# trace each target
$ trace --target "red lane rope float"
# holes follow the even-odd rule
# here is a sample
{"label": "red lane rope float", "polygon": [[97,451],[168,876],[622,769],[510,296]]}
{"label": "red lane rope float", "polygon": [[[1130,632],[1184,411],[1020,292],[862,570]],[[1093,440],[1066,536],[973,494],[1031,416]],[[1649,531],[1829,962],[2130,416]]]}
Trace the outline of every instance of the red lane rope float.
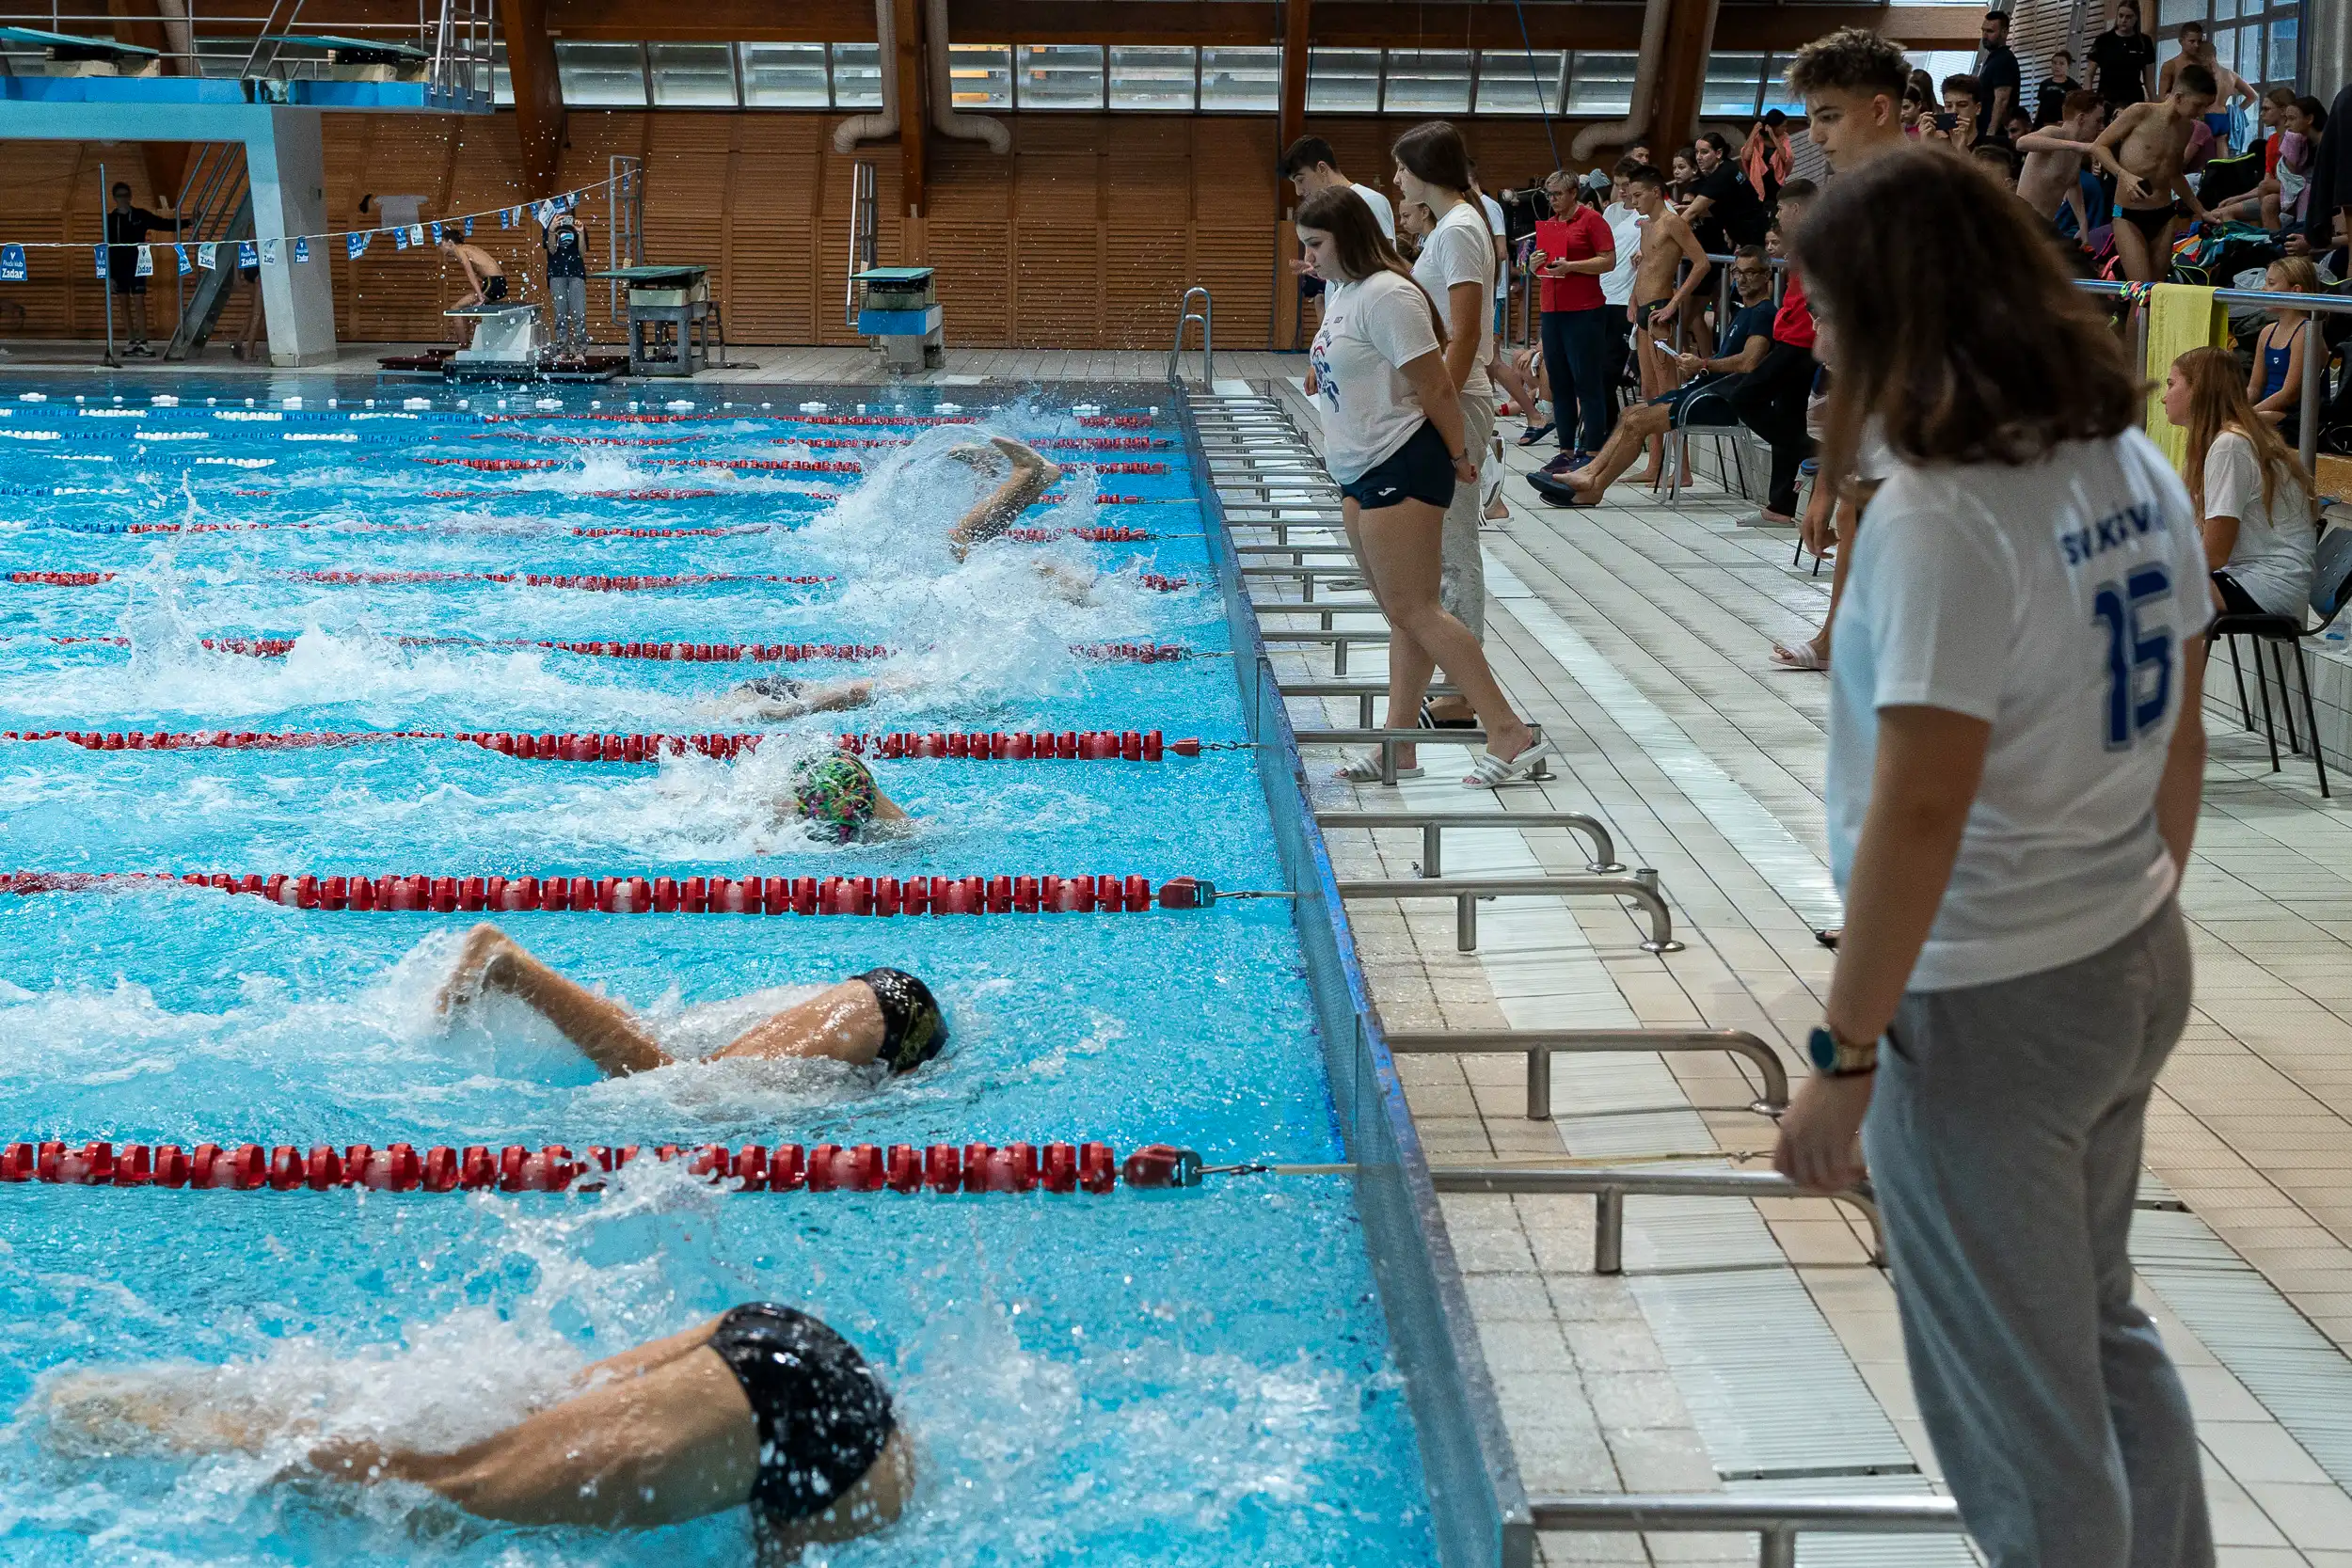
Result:
{"label": "red lane rope float", "polygon": [[454,466],[481,471],[521,471],[552,469],[566,466],[559,459],[488,458],[452,456],[421,456],[415,460],[436,466]]}
{"label": "red lane rope float", "polygon": [[116,573],[94,571],[11,571],[8,576],[8,581],[13,584],[57,586],[92,586],[113,580]]}
{"label": "red lane rope float", "polygon": [[1156,573],[1143,573],[1138,576],[1138,584],[1147,590],[1168,593],[1181,591],[1191,586],[1189,578],[1171,578]]}
{"label": "red lane rope float", "polygon": [[1156,421],[1152,416],[1136,414],[1079,416],[1075,421],[1083,428],[1151,428]]}
{"label": "red lane rope float", "polygon": [[860,473],[864,471],[862,463],[847,459],[744,459],[659,457],[648,460],[659,466],[726,469],[730,470],[839,473]]}
{"label": "red lane rope float", "polygon": [[[727,761],[757,748],[767,736],[761,734],[532,734],[510,732],[100,732],[53,730],[0,733],[0,743],[60,740],[92,751],[294,750],[421,741],[453,741],[472,744],[522,761],[658,763],[662,756],[690,752]],[[1203,743],[1194,736],[1167,741],[1160,730],[975,733],[909,732],[835,736],[840,750],[886,760],[959,759],[992,761],[1091,760],[1161,761],[1168,752],[1184,757],[1199,756]]]}
{"label": "red lane rope float", "polygon": [[581,499],[651,500],[706,499],[723,494],[716,488],[655,486],[585,491],[539,491],[483,488],[428,490],[422,493],[428,499],[514,499],[528,496],[546,495],[561,499]]}
{"label": "red lane rope float", "polygon": [[879,427],[930,427],[974,424],[979,422],[977,416],[839,415],[831,414],[795,414],[782,417],[783,422],[824,426]]}
{"label": "red lane rope float", "polygon": [[512,431],[494,431],[472,435],[467,438],[473,440],[510,439],[538,443],[595,447],[658,447],[695,443],[708,438],[701,436],[582,436]]}
{"label": "red lane rope float", "polygon": [[[897,651],[889,646],[817,643],[751,645],[599,641],[566,642],[545,640],[480,641],[461,638],[404,636],[393,640],[401,646],[451,646],[473,648],[543,648],[585,656],[697,662],[863,662],[892,657]],[[1116,643],[1072,644],[1073,656],[1106,662],[1158,663],[1193,657],[1193,650],[1183,644]],[[200,640],[207,651],[268,657],[284,657],[292,651],[295,638],[226,638]],[[129,646],[129,639],[118,636],[51,635],[41,639],[51,643]]]}
{"label": "red lane rope float", "polygon": [[[643,1154],[642,1146],[589,1146],[579,1158],[565,1146],[490,1146],[332,1145],[160,1145],[94,1141],[74,1149],[59,1139],[0,1146],[0,1183],[275,1192],[363,1189],[380,1192],[593,1192]],[[657,1163],[684,1162],[686,1174],[730,1193],[845,1192],[914,1194],[1109,1194],[1120,1183],[1145,1190],[1196,1187],[1203,1166],[1197,1151],[1166,1144],[1145,1145],[1120,1161],[1111,1146],[1100,1142],[1027,1144],[834,1145],[657,1146],[650,1153]]]}
{"label": "red lane rope float", "polygon": [[808,585],[836,580],[829,575],[707,574],[625,577],[425,571],[315,570],[288,572],[279,575],[299,580],[342,585],[407,584],[473,581],[598,592],[634,592],[739,582]]}
{"label": "red lane rope float", "polygon": [[1160,536],[1151,531],[1124,526],[1101,526],[1058,530],[1038,529],[1009,529],[1000,537],[1028,543],[1042,543],[1064,537],[1069,537],[1097,543],[1154,541]]}
{"label": "red lane rope float", "polygon": [[590,537],[675,538],[685,537],[718,537],[763,533],[772,531],[774,525],[755,524],[731,527],[575,527],[569,531],[574,536]]}
{"label": "red lane rope float", "polygon": [[287,908],[334,912],[558,912],[893,916],[1144,912],[1204,908],[1220,895],[1212,885],[1191,877],[1172,878],[1154,890],[1150,879],[1137,875],[796,878],[546,877],[386,875],[378,877],[226,873],[53,872],[0,872],[0,893],[24,895],[187,886],[261,897]]}

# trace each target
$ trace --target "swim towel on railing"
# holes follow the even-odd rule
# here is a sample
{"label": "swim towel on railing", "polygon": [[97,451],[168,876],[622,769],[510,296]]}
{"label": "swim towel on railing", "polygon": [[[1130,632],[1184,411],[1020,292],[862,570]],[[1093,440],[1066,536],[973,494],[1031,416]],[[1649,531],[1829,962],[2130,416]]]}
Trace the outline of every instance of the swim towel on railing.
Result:
{"label": "swim towel on railing", "polygon": [[2149,436],[2166,453],[2177,470],[2185,455],[2186,433],[2167,420],[2162,406],[2162,393],[2168,369],[2182,355],[2195,349],[2228,342],[2227,314],[2214,300],[2214,288],[2189,285],[2158,284],[2148,303],[2147,358],[2142,370],[2152,385],[2148,400],[2146,425]]}

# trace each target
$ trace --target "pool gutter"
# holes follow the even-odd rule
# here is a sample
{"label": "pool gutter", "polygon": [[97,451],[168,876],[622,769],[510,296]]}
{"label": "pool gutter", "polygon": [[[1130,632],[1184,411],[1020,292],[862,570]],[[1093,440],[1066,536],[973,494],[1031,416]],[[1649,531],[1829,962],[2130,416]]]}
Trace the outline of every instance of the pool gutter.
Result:
{"label": "pool gutter", "polygon": [[1444,1568],[1529,1568],[1534,1552],[1532,1518],[1456,1260],[1393,1059],[1377,1022],[1326,846],[1317,827],[1301,758],[1206,460],[1188,388],[1169,388],[1185,432],[1195,487],[1232,633],[1234,671],[1248,735],[1288,883],[1296,892],[1295,919],[1336,1111],[1355,1171],[1356,1202],[1397,1361],[1415,1419],[1437,1544]]}

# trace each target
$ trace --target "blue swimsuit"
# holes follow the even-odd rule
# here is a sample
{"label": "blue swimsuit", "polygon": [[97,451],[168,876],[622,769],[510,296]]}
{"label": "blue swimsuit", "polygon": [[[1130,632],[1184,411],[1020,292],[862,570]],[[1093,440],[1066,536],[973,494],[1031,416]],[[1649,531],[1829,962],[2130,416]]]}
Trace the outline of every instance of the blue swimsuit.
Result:
{"label": "blue swimsuit", "polygon": [[2287,344],[2264,346],[2261,351],[2264,375],[2263,390],[2258,402],[2276,394],[2284,387],[2289,371],[2292,354],[2292,342]]}

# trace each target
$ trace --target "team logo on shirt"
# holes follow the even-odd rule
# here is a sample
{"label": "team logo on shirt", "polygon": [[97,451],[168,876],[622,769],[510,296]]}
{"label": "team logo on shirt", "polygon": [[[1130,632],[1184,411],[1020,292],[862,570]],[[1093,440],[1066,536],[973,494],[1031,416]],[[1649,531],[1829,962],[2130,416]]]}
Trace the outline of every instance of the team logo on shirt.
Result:
{"label": "team logo on shirt", "polygon": [[2058,537],[2070,568],[2079,566],[2112,549],[2122,547],[2140,538],[2164,532],[2169,525],[2157,503],[2142,500],[2102,518],[2088,528],[2062,531]]}

